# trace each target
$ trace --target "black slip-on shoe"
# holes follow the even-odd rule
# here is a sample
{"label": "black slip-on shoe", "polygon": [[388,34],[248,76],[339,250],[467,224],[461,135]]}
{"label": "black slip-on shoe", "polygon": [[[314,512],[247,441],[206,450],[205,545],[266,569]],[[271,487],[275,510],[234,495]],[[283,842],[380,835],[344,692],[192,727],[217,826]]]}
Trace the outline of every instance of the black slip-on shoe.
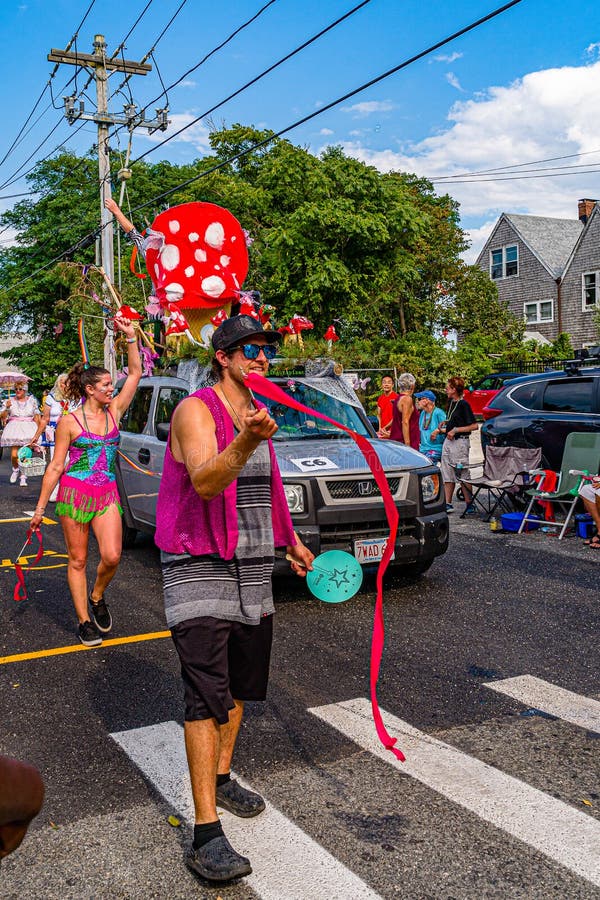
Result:
{"label": "black slip-on shoe", "polygon": [[237,853],[231,846],[225,836],[219,836],[197,849],[192,848],[186,853],[185,863],[194,873],[209,881],[216,882],[225,882],[251,874],[252,870],[249,859]]}
{"label": "black slip-on shoe", "polygon": [[217,787],[216,792],[216,805],[227,810],[237,816],[245,818],[253,817],[262,812],[265,808],[265,803],[263,799],[259,794],[243,788],[235,779],[231,779],[223,785]]}
{"label": "black slip-on shoe", "polygon": [[97,602],[93,601],[90,594],[89,602],[91,614],[93,620],[98,630],[102,633],[109,633],[112,627],[112,617],[103,597]]}
{"label": "black slip-on shoe", "polygon": [[95,624],[89,620],[79,624],[78,631],[79,641],[86,646],[91,647],[102,645],[102,638],[97,629]]}

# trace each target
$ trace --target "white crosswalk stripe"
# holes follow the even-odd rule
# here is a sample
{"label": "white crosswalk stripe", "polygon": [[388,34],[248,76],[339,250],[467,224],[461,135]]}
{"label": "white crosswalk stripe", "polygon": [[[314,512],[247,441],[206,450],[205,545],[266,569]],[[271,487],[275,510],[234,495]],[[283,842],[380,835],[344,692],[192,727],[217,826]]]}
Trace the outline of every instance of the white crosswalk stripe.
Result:
{"label": "white crosswalk stripe", "polygon": [[363,697],[341,703],[314,708],[309,711],[339,731],[352,741],[404,774],[414,778],[447,798],[541,852],[596,885],[600,887],[600,822],[580,811],[473,757],[414,728],[409,724],[382,710],[383,719],[390,734],[398,737],[398,745],[406,754],[407,762],[400,762],[380,744],[373,725],[369,701]]}
{"label": "white crosswalk stripe", "polygon": [[583,728],[600,733],[600,702],[580,695],[530,675],[525,675],[486,683],[485,687],[513,698],[528,707],[532,707],[555,716],[565,721]]}
{"label": "white crosswalk stripe", "polygon": [[[347,898],[351,900],[378,900],[379,895],[267,801],[266,810],[253,820],[241,820],[225,812],[221,815],[225,832],[235,848],[249,857],[256,867],[254,872],[245,880],[263,900],[314,900],[318,898]],[[111,735],[174,809],[192,825],[194,816],[182,727],[177,722],[166,722],[155,725],[116,733]]]}

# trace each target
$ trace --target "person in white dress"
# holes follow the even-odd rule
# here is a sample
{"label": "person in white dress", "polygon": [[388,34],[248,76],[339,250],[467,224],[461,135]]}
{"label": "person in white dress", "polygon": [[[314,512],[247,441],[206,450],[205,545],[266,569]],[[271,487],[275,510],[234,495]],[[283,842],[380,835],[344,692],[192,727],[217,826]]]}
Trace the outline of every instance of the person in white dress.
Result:
{"label": "person in white dress", "polygon": [[[12,470],[9,483],[15,483],[19,477],[19,463],[18,454],[19,448],[30,445],[37,431],[40,420],[40,412],[38,402],[33,396],[27,393],[27,384],[25,380],[15,384],[14,397],[10,397],[5,400],[0,411],[0,420],[4,424],[4,429],[0,438],[0,446],[11,448],[11,454]],[[27,486],[26,476],[21,472],[20,479],[20,486]]]}

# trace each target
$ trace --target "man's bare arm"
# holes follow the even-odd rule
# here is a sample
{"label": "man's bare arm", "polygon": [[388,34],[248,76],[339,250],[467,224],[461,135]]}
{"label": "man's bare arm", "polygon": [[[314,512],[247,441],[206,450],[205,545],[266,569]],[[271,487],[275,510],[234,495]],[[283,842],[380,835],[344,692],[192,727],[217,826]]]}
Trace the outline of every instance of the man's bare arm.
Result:
{"label": "man's bare arm", "polygon": [[214,421],[206,405],[198,398],[189,397],[179,405],[173,417],[171,427],[171,448],[175,459],[185,464],[196,492],[206,501],[217,496],[236,479],[252,453],[262,441],[270,438],[278,428],[265,409],[250,413],[244,418],[240,432],[222,452],[218,453]]}

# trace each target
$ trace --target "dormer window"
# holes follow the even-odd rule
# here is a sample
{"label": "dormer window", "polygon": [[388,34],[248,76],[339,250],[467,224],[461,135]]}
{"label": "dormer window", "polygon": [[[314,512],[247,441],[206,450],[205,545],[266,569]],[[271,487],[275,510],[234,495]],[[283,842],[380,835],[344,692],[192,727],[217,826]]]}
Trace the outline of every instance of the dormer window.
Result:
{"label": "dormer window", "polygon": [[490,277],[494,280],[510,277],[518,276],[518,245],[509,245],[504,247],[490,250]]}

